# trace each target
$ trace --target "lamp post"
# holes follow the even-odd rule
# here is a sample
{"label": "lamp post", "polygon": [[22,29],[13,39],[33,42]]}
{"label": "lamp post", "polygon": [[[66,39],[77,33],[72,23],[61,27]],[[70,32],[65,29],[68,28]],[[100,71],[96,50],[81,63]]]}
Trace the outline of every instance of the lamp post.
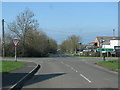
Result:
{"label": "lamp post", "polygon": [[113,29],[113,37],[115,40],[115,29]]}

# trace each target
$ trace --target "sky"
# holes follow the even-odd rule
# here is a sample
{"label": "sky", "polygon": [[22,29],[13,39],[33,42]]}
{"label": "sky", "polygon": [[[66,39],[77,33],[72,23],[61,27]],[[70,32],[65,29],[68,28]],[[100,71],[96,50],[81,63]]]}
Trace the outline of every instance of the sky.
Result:
{"label": "sky", "polygon": [[68,36],[73,35],[73,34],[81,37],[81,39],[82,43],[87,44],[94,41],[97,36],[113,36],[113,29],[115,29],[115,33],[117,37],[118,31],[118,3],[116,2],[15,2],[2,2],[2,18],[8,23],[13,21],[19,13],[23,12],[26,8],[29,8],[35,15],[34,19],[35,18],[37,19],[40,25],[40,29],[43,31],[50,37],[57,41],[58,45],[62,43],[62,41],[66,40]]}

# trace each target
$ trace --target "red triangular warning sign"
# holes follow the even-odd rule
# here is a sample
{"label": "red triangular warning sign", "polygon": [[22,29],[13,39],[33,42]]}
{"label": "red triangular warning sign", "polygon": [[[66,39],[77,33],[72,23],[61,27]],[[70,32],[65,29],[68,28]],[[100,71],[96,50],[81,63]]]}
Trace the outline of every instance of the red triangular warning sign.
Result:
{"label": "red triangular warning sign", "polygon": [[15,47],[17,47],[19,42],[21,41],[19,40],[12,40],[13,43]]}

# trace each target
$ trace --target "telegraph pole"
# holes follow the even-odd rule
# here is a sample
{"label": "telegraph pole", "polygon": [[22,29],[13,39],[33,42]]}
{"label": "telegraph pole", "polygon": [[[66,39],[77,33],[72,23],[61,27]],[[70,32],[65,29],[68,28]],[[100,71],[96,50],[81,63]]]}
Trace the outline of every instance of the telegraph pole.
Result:
{"label": "telegraph pole", "polygon": [[113,29],[113,39],[115,36],[115,29]]}
{"label": "telegraph pole", "polygon": [[4,19],[2,19],[2,57],[6,56],[5,55],[5,43],[4,30]]}

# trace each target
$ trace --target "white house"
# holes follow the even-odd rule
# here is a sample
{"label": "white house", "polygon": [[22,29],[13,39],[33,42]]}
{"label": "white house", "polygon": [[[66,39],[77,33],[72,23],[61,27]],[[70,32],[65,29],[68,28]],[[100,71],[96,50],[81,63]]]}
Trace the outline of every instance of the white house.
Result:
{"label": "white house", "polygon": [[[95,41],[90,44],[95,44],[93,45],[97,47],[95,48],[103,48],[108,49],[107,54],[107,56],[112,55],[113,56],[117,55],[115,56],[120,56],[120,37],[112,37],[102,36],[104,37],[98,36],[100,37],[96,37]],[[109,50],[113,50],[114,51],[109,51]]]}
{"label": "white house", "polygon": [[102,45],[102,48],[108,48],[115,49],[115,47],[120,47],[120,40],[112,39],[114,40],[110,40],[110,44],[108,45]]}

